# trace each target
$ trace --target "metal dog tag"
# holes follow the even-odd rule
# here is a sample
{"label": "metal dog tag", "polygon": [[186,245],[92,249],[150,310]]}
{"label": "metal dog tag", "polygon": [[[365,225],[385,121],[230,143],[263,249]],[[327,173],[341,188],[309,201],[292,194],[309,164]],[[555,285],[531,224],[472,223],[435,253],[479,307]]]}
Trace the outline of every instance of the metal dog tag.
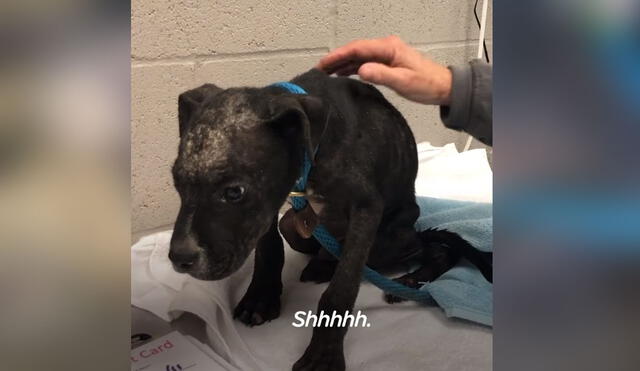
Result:
{"label": "metal dog tag", "polygon": [[294,225],[296,230],[299,235],[305,239],[312,237],[312,233],[319,222],[317,215],[308,202],[307,204],[303,209],[299,211],[294,214]]}

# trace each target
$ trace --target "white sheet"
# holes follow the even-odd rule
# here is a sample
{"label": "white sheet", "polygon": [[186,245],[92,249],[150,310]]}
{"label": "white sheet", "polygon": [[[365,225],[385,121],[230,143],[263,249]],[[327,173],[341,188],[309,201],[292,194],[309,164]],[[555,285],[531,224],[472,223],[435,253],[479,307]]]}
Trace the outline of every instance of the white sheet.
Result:
{"label": "white sheet", "polygon": [[[316,310],[318,300],[326,285],[298,282],[298,276],[309,258],[286,247],[281,316],[277,319],[257,327],[250,328],[232,319],[233,306],[239,301],[250,281],[253,261],[251,256],[242,268],[227,279],[213,282],[202,282],[174,272],[167,257],[171,232],[166,231],[143,238],[132,247],[132,304],[150,311],[168,321],[187,311],[199,315],[207,324],[207,332],[211,348],[232,365],[242,370],[288,370],[304,351],[311,336],[312,328],[296,328],[291,325],[295,311]],[[467,322],[446,318],[440,309],[409,302],[391,305],[384,302],[380,290],[368,283],[363,282],[354,310],[360,310],[368,316],[371,328],[350,328],[344,342],[347,370],[490,370],[492,362],[492,329]],[[418,145],[420,167],[416,187],[417,195],[487,202],[491,202],[491,171],[483,149],[458,153],[452,144],[435,148],[425,142]]]}

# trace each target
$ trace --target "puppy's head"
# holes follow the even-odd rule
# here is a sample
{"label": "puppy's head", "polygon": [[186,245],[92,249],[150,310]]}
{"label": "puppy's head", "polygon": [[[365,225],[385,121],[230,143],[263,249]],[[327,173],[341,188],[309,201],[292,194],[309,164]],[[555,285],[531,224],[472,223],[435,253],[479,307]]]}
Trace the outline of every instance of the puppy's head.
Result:
{"label": "puppy's head", "polygon": [[280,208],[300,173],[303,155],[313,147],[312,139],[317,128],[311,121],[323,120],[325,109],[317,98],[287,94],[268,89],[241,88],[224,90],[210,84],[182,93],[178,98],[180,143],[178,156],[172,169],[174,184],[180,196],[181,205],[172,237],[169,256],[176,270],[204,280],[215,280],[225,278],[239,268],[274,221]]}

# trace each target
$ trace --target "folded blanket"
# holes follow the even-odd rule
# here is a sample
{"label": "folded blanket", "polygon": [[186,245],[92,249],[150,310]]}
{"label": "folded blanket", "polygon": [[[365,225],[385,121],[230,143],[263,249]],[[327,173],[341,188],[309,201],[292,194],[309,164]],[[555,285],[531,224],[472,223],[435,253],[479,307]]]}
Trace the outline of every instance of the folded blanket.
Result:
{"label": "folded blanket", "polygon": [[[457,317],[487,325],[492,325],[492,284],[488,282],[476,267],[463,259],[460,263],[433,282],[425,284],[421,289],[429,292],[448,317]],[[425,197],[418,197],[417,201],[421,211],[421,215],[416,223],[416,228],[421,231],[429,228],[444,229],[458,234],[473,246],[479,250],[487,252],[492,251],[493,242],[492,237],[492,204],[450,200]]]}

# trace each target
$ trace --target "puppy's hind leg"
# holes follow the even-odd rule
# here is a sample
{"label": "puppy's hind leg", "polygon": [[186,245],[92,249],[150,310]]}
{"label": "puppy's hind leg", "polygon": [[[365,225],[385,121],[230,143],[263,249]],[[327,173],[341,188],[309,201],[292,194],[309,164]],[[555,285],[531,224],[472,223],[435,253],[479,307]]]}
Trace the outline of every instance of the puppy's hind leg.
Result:
{"label": "puppy's hind leg", "polygon": [[475,248],[468,242],[456,233],[445,230],[428,229],[418,233],[423,246],[430,246],[436,244],[440,244],[449,247],[453,254],[457,255],[457,260],[461,257],[466,259],[477,267],[481,273],[488,282],[492,282],[492,252],[481,251]]}
{"label": "puppy's hind leg", "polygon": [[374,270],[384,269],[388,267],[393,267],[401,263],[421,255],[423,249],[421,241],[418,238],[414,225],[419,213],[419,209],[414,200],[410,200],[400,206],[390,210],[386,210],[379,228],[377,232],[376,240],[368,258],[367,265]]}
{"label": "puppy's hind leg", "polygon": [[[441,238],[431,239],[426,242],[424,236],[420,236],[423,243],[423,250],[420,259],[421,266],[413,272],[404,275],[395,279],[395,281],[409,287],[418,289],[422,286],[424,282],[431,282],[453,267],[460,260],[461,254],[458,246],[451,246],[441,240]],[[405,299],[386,292],[384,298],[389,303],[397,303],[405,300]],[[445,231],[433,231],[437,233],[441,232],[450,233]]]}

